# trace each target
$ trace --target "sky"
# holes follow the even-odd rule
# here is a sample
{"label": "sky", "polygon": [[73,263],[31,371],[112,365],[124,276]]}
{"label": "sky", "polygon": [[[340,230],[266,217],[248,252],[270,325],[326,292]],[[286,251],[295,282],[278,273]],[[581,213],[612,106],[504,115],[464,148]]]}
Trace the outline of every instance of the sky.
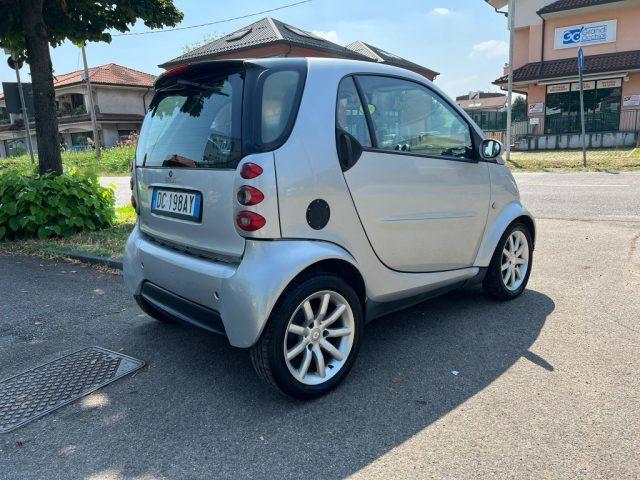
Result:
{"label": "sky", "polygon": [[[359,39],[441,73],[435,83],[451,96],[463,95],[473,90],[500,91],[491,82],[502,75],[503,66],[508,57],[508,34],[505,16],[496,14],[483,0],[314,0],[308,3],[257,16],[205,27],[147,35],[114,37],[111,43],[90,43],[86,46],[89,67],[114,63],[157,75],[162,71],[156,66],[183,53],[183,47],[200,41],[206,36],[226,34],[266,16],[271,16],[300,28],[311,31],[343,46]],[[190,26],[235,17],[282,6],[295,0],[236,0],[232,2],[215,0],[174,0],[175,5],[185,14],[181,26]],[[62,74],[82,68],[80,50],[68,42],[50,50],[55,74]],[[0,81],[15,82],[15,72],[9,69],[5,61],[0,61]],[[138,22],[130,31],[135,32],[149,31],[142,23]],[[21,72],[23,81],[30,81],[27,65]]]}

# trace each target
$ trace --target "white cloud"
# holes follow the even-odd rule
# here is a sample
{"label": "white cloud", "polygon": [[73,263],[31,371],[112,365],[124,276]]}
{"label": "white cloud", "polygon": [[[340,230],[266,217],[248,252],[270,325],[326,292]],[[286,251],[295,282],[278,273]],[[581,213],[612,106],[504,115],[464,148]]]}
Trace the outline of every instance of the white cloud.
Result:
{"label": "white cloud", "polygon": [[488,59],[504,58],[508,56],[509,46],[507,42],[499,40],[489,40],[473,45],[472,47],[471,56],[478,55],[483,56]]}
{"label": "white cloud", "polygon": [[451,13],[452,12],[448,9],[443,7],[438,7],[433,9],[433,12],[440,15],[447,15]]}
{"label": "white cloud", "polygon": [[335,43],[339,43],[339,37],[337,31],[333,30],[329,31],[324,31],[312,30],[312,33],[320,37]]}

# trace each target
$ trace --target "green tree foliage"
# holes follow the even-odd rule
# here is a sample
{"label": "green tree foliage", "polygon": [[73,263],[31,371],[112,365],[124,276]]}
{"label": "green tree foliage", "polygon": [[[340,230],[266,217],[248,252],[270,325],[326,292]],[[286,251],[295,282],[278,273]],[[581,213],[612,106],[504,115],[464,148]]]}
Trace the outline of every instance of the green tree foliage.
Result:
{"label": "green tree foliage", "polygon": [[91,41],[111,42],[110,30],[127,31],[140,19],[149,29],[177,25],[184,15],[173,5],[173,0],[111,0],[107,2],[98,2],[91,0],[0,0],[0,46],[13,52],[20,59],[26,60],[30,66],[33,90],[40,172],[63,173],[58,142],[58,132],[52,69],[49,46],[58,46],[67,39],[79,45]]}
{"label": "green tree foliage", "polygon": [[513,121],[521,121],[527,118],[528,113],[527,108],[527,103],[526,98],[522,96],[517,96],[512,104],[512,113]]}

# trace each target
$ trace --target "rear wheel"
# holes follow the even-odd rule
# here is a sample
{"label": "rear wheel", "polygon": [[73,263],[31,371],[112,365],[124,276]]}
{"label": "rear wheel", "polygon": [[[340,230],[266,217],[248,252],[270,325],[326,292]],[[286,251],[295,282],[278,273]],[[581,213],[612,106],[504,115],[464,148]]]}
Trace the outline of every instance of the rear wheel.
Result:
{"label": "rear wheel", "polygon": [[362,327],[362,309],[360,301],[352,287],[340,278],[330,274],[321,274],[297,283],[286,291],[273,312],[258,343],[251,350],[251,357],[255,370],[262,379],[285,394],[300,399],[309,399],[323,395],[336,386],[349,372],[357,355]]}
{"label": "rear wheel", "polygon": [[483,286],[486,292],[493,297],[502,300],[507,300],[515,298],[523,292],[527,285],[531,270],[533,254],[531,233],[525,224],[517,223],[510,226],[499,241],[483,282]]}

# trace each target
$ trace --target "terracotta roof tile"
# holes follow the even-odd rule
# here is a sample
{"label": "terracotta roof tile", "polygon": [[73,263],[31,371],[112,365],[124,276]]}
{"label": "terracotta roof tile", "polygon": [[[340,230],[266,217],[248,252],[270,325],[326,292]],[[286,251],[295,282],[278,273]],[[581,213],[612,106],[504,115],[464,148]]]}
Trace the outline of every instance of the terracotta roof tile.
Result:
{"label": "terracotta roof tile", "polygon": [[405,59],[399,56],[367,43],[360,41],[356,41],[346,46],[346,48],[354,51],[369,58],[374,61],[413,70],[428,71],[434,78],[440,73]]}
{"label": "terracotta roof tile", "polygon": [[368,60],[365,56],[313,34],[270,17],[265,17],[249,25],[243,27],[231,33],[216,39],[204,45],[160,65],[161,68],[167,68],[191,61],[200,61],[253,48],[280,43],[319,50],[358,60]]}
{"label": "terracotta roof tile", "polygon": [[[131,86],[152,87],[156,77],[152,75],[119,65],[112,63],[110,64],[89,68],[89,77],[91,82],[97,84],[110,85]],[[80,70],[60,75],[54,75],[54,87],[59,87],[83,83],[83,70]]]}
{"label": "terracotta roof tile", "polygon": [[[578,75],[578,65],[577,58],[570,58],[557,60],[541,62],[535,62],[527,64],[514,70],[513,74],[514,82],[518,82],[576,76]],[[617,52],[615,53],[585,56],[585,74],[593,74],[636,69],[640,69],[640,50],[635,51]],[[503,84],[507,82],[507,76],[505,75],[496,80],[493,84]]]}
{"label": "terracotta roof tile", "polygon": [[537,13],[542,15],[544,14],[576,9],[622,1],[620,0],[558,0],[538,10]]}

